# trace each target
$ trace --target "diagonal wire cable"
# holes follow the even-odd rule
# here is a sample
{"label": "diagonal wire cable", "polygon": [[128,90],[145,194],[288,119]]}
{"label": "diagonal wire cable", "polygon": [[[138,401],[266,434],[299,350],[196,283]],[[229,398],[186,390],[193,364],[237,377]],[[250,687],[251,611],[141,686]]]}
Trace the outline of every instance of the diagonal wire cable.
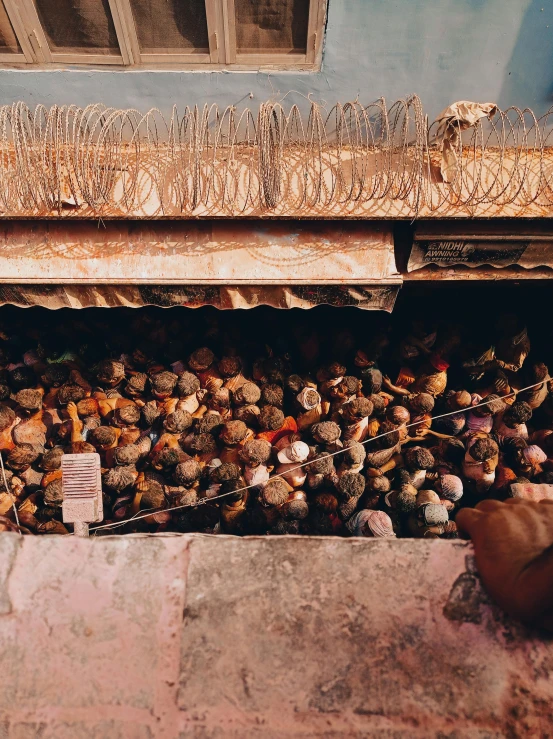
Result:
{"label": "diagonal wire cable", "polygon": [[[209,498],[204,498],[200,499],[195,503],[177,506],[162,510],[170,513],[178,510],[196,508],[200,506],[220,500],[234,494],[245,492],[250,489],[259,487],[259,485],[249,485],[238,489]],[[119,527],[144,518],[150,517],[153,513],[138,513],[126,520],[101,525],[90,529],[91,532]],[[500,397],[502,400],[506,398],[513,397],[529,390],[536,388],[541,387],[549,381],[543,380],[539,382],[510,393]],[[359,442],[364,445],[386,436],[398,430],[394,429]],[[457,414],[464,411],[456,410],[432,416],[431,421],[436,420]],[[285,470],[287,474],[303,468],[311,464],[313,460],[301,463],[292,468]],[[483,401],[472,406],[468,410],[470,410],[487,405],[489,401]],[[348,449],[341,449],[328,454],[329,457],[333,457],[343,453]],[[411,428],[420,424],[420,421],[405,424],[404,428]],[[158,507],[157,509],[147,509],[153,511],[160,511]],[[275,478],[280,476],[274,475]]]}

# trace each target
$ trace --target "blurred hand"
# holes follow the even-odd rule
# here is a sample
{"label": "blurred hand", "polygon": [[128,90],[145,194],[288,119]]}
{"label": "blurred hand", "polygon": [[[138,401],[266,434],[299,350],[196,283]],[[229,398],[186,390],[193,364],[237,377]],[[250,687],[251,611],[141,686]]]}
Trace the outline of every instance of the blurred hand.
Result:
{"label": "blurred hand", "polygon": [[526,623],[553,631],[553,501],[542,501],[537,503],[519,499],[510,499],[504,503],[492,500],[484,500],[474,508],[462,508],[457,515],[456,522],[460,532],[469,536],[474,544],[476,561],[480,576],[491,597],[509,614]]}

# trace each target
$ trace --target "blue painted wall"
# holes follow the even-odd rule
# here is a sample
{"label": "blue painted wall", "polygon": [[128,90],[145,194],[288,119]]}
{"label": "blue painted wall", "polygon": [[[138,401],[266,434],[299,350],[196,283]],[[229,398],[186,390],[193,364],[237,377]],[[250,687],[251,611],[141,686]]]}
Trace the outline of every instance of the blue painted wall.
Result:
{"label": "blue painted wall", "polygon": [[29,104],[75,103],[81,105],[99,101],[112,106],[145,109],[156,106],[167,112],[175,102],[180,106],[201,101],[254,106],[269,98],[277,100],[290,90],[287,101],[301,103],[310,92],[316,100],[330,103],[358,98],[367,103],[383,95],[390,101],[416,92],[421,97],[429,115],[433,116],[451,102],[460,99],[496,102],[501,106],[529,106],[542,113],[553,103],[553,0],[330,0],[323,66],[320,73],[280,73],[97,71],[70,69],[62,71],[0,71],[0,104],[23,100]]}

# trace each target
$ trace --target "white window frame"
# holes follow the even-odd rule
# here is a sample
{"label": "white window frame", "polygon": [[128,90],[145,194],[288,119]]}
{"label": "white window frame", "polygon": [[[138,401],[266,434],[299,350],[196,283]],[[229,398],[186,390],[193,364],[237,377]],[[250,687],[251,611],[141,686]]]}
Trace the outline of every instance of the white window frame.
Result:
{"label": "white window frame", "polygon": [[[40,22],[33,0],[16,0],[20,7],[20,14],[23,21],[26,37],[32,45],[33,51],[38,63],[52,65],[78,64],[95,65],[116,65],[131,64],[132,62],[125,54],[126,48],[122,42],[123,40],[116,10],[114,0],[108,0],[116,32],[120,50],[120,54],[96,54],[92,52],[63,52],[53,51],[50,47],[45,33]],[[6,0],[3,1],[8,11]]]}
{"label": "white window frame", "polygon": [[23,64],[36,62],[38,60],[33,53],[32,46],[25,31],[25,27],[18,8],[17,0],[3,0],[5,9],[14,31],[21,49],[21,53],[0,53],[0,64]]}
{"label": "white window frame", "polygon": [[234,0],[221,0],[223,5],[223,11],[225,22],[225,42],[228,50],[226,63],[255,68],[270,65],[283,66],[292,68],[300,66],[314,66],[320,49],[326,4],[326,0],[309,0],[309,15],[306,54],[251,53],[247,54],[240,54],[237,49],[235,25],[235,5]]}
{"label": "white window frame", "polygon": [[167,68],[174,69],[193,69],[203,68],[236,70],[279,69],[287,70],[300,69],[312,71],[320,66],[325,17],[328,0],[310,0],[307,45],[307,54],[280,54],[276,53],[238,54],[236,44],[234,0],[205,0],[209,47],[208,53],[193,50],[166,54],[141,52],[130,0],[108,0],[120,50],[120,54],[102,54],[52,51],[40,22],[33,0],[2,0],[22,50],[21,54],[0,54],[1,66],[28,64],[58,67],[70,64],[77,64],[85,66],[107,65],[151,69]]}
{"label": "white window frame", "polygon": [[125,40],[128,45],[128,52],[133,60],[133,64],[155,69],[159,65],[189,65],[200,64],[205,65],[218,63],[218,48],[217,21],[215,11],[216,0],[205,0],[209,47],[208,53],[194,50],[178,52],[157,53],[141,52],[135,23],[130,0],[109,0],[116,5],[124,30]]}

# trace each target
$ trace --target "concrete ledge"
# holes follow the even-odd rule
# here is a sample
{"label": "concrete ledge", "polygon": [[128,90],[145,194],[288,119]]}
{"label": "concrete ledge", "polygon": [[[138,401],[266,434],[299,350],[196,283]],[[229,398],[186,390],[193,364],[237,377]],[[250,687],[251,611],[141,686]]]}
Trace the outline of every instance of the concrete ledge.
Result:
{"label": "concrete ledge", "polygon": [[489,603],[476,575],[469,544],[439,541],[377,541],[295,537],[249,538],[190,536],[117,537],[82,540],[71,537],[24,537],[4,533],[0,540],[0,736],[21,739],[151,737],[263,739],[373,737],[478,737],[548,737],[553,730],[553,641],[509,621]]}

